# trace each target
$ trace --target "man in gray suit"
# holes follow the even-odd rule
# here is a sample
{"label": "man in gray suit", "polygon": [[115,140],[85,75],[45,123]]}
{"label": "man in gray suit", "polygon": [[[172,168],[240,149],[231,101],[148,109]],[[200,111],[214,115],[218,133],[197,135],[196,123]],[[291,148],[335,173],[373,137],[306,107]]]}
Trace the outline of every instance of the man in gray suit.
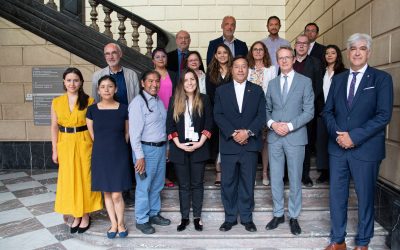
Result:
{"label": "man in gray suit", "polygon": [[290,186],[289,203],[289,213],[291,234],[297,235],[301,233],[301,229],[298,223],[297,219],[300,213],[302,200],[301,181],[305,149],[307,142],[307,131],[306,124],[314,117],[314,95],[311,80],[303,75],[296,73],[293,69],[293,65],[295,61],[295,55],[293,49],[288,46],[281,46],[276,53],[277,59],[281,72],[281,74],[269,82],[268,90],[266,96],[266,104],[267,124],[269,128],[268,137],[269,158],[271,177],[271,187],[274,207],[273,210],[273,218],[266,226],[267,231],[277,228],[279,224],[284,222],[284,186],[283,179],[285,163],[285,157],[287,162]]}

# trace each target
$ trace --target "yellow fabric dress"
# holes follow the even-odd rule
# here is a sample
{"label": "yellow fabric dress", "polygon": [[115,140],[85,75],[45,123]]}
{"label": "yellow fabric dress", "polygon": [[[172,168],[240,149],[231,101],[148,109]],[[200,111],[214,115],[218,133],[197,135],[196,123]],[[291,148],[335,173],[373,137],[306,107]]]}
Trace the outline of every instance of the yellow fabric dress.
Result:
{"label": "yellow fabric dress", "polygon": [[[58,132],[57,150],[59,166],[57,187],[55,205],[55,211],[62,214],[66,214],[81,218],[84,214],[102,209],[102,201],[101,192],[91,192],[91,164],[92,142],[89,132],[87,130],[82,132],[70,133]],[[58,124],[65,127],[78,127],[86,125],[86,113],[87,109],[79,110],[76,104],[72,112],[70,112],[67,93],[61,96],[53,99],[52,106],[57,116]],[[89,106],[93,103],[95,99],[89,98]]]}

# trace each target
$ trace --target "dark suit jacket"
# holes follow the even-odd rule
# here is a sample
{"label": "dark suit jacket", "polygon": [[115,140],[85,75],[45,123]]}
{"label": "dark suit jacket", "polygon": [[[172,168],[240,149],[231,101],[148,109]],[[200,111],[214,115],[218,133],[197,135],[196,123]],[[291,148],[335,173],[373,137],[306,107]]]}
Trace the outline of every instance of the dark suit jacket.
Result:
{"label": "dark suit jacket", "polygon": [[[178,50],[176,49],[168,53],[167,54],[167,69],[171,71],[173,71],[177,73],[179,70],[179,65]],[[204,72],[205,72],[203,65],[204,64],[201,64],[200,69],[201,70]]]}
{"label": "dark suit jacket", "polygon": [[[179,140],[181,143],[185,142],[185,121],[184,114],[180,115],[179,121],[177,123],[173,118],[173,107],[174,99],[175,98],[171,97],[167,115],[166,127],[169,141],[171,140],[170,144],[170,148],[169,159],[175,163],[184,164],[184,159],[185,151],[178,148],[172,140],[172,138],[178,136]],[[199,138],[203,133],[207,134],[211,134],[213,126],[212,108],[209,99],[207,95],[201,94],[201,98],[203,103],[203,115],[199,116],[195,111],[193,114],[193,124],[195,132],[199,133]],[[191,153],[191,160],[194,162],[199,162],[208,160],[210,156],[209,140],[206,141],[201,148],[197,149]]]}
{"label": "dark suit jacket", "polygon": [[177,49],[176,49],[168,53],[167,54],[167,69],[171,71],[177,72],[179,69],[179,64],[178,53]]}
{"label": "dark suit jacket", "polygon": [[[233,82],[228,83],[217,88],[215,94],[214,115],[214,119],[220,130],[221,139],[220,140],[220,152],[223,154],[239,154],[243,149],[247,151],[261,151],[262,147],[262,130],[266,122],[265,97],[264,93],[261,87],[248,81],[247,80],[246,84],[242,107],[242,111],[240,114],[233,83]],[[234,141],[231,135],[233,134],[235,129],[249,129],[256,135],[248,138],[248,143],[242,146]]]}
{"label": "dark suit jacket", "polygon": [[178,74],[174,71],[167,70],[172,82],[173,89],[172,93],[174,93],[176,87],[179,80],[178,78]]}
{"label": "dark suit jacket", "polygon": [[334,76],[323,113],[323,117],[326,124],[329,136],[329,141],[328,148],[329,154],[339,157],[343,155],[347,150],[340,147],[335,141],[337,136],[336,131],[347,131],[356,147],[349,149],[353,157],[359,160],[366,161],[381,161],[385,156],[385,129],[391,118],[393,103],[393,84],[391,76],[385,72],[368,66],[365,72],[355,95],[351,107],[348,106],[347,99],[347,85],[349,74],[349,70]]}
{"label": "dark suit jacket", "polygon": [[[213,56],[218,45],[223,43],[223,38],[222,36],[218,38],[209,42],[209,44],[207,52],[207,61],[206,59],[207,65],[208,65],[212,59]],[[247,44],[241,40],[235,39],[234,42],[235,52],[235,56],[241,55],[246,56],[247,56],[248,50]]]}
{"label": "dark suit jacket", "polygon": [[[311,56],[307,56],[305,59],[305,63],[303,72],[297,72],[311,79],[315,98],[314,97],[315,112],[317,115],[318,111],[321,111],[324,104],[322,103],[317,103],[317,100],[320,100],[319,96],[322,95],[323,97],[323,76],[321,64],[317,58]],[[316,115],[313,116],[316,117]]]}
{"label": "dark suit jacket", "polygon": [[320,60],[321,65],[323,64],[325,56],[325,51],[326,47],[325,46],[320,44],[316,42],[315,43],[311,51],[310,56],[312,56]]}

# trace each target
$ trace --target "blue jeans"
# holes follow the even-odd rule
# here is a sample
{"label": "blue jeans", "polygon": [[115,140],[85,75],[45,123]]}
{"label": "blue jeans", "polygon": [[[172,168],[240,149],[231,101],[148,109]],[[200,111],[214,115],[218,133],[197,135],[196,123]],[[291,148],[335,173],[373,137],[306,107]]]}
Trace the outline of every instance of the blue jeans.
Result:
{"label": "blue jeans", "polygon": [[[145,165],[145,169],[148,177],[143,180],[141,180],[137,172],[135,174],[136,181],[135,202],[135,213],[136,223],[141,224],[148,222],[150,217],[155,216],[160,212],[161,206],[160,192],[161,192],[164,186],[165,180],[166,158],[166,149],[165,145],[161,147],[150,146],[142,144],[142,148],[144,153]],[[133,152],[134,163],[136,161],[135,156]]]}

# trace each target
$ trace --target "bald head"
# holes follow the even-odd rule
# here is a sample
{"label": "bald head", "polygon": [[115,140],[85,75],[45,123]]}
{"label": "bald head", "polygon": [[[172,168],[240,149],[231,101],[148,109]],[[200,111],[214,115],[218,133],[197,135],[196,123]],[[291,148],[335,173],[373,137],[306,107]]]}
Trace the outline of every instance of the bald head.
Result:
{"label": "bald head", "polygon": [[119,68],[120,66],[120,60],[122,56],[122,51],[119,45],[114,43],[108,43],[104,48],[104,53],[105,59],[109,67],[114,68]]}

